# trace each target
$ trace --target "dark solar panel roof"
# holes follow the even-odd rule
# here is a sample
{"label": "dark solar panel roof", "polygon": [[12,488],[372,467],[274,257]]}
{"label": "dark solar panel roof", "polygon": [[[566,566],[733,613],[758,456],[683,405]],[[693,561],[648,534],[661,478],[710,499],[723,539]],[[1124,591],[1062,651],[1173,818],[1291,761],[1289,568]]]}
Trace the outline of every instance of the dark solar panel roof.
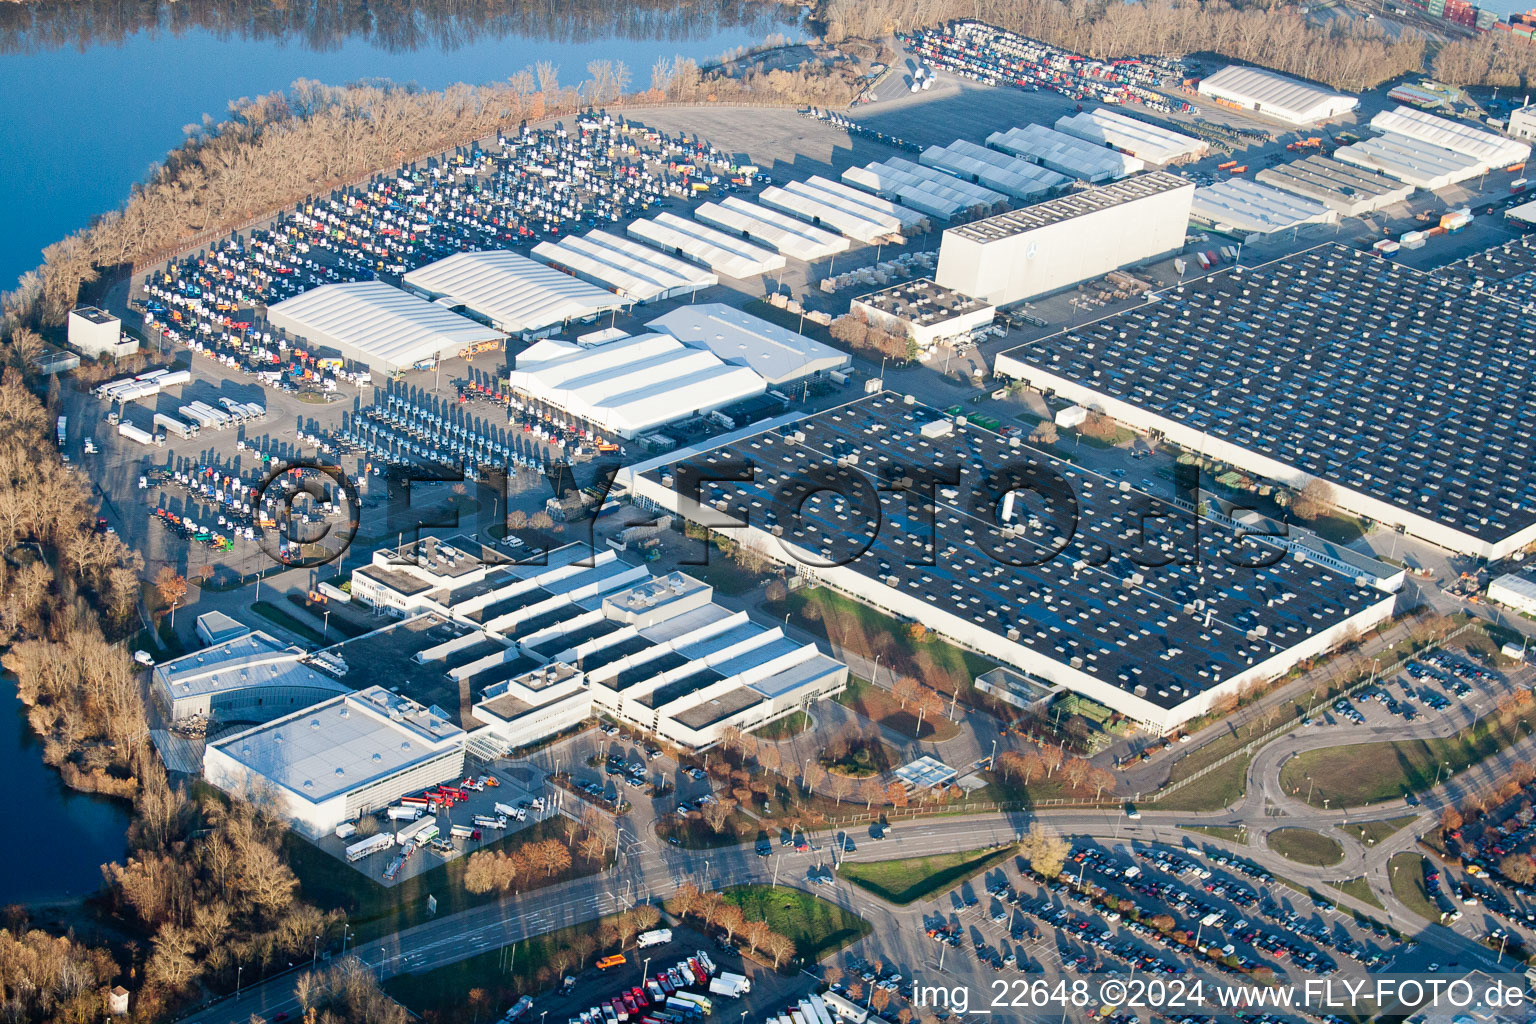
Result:
{"label": "dark solar panel roof", "polygon": [[654,646],[654,642],[642,636],[633,636],[605,646],[582,657],[577,666],[585,672],[594,672],[605,666]]}
{"label": "dark solar panel roof", "polygon": [[549,591],[541,587],[535,587],[498,600],[481,609],[465,614],[466,618],[478,623],[488,622],[500,617],[549,599],[553,596]]}
{"label": "dark solar panel roof", "polygon": [[[647,475],[679,477],[730,461],[748,461],[756,467],[755,482],[707,485],[703,499],[731,518],[767,531],[776,527],[809,558],[836,560],[880,583],[1165,707],[1172,707],[1382,600],[1384,595],[1314,565],[1287,559],[1253,569],[1255,542],[1237,542],[1228,531],[1141,493],[970,425],[933,441],[919,431],[944,414],[886,393],[857,401],[692,457]],[[936,509],[889,489],[878,495],[878,527],[867,527],[872,509],[824,491],[806,500],[798,520],[776,505],[774,496],[791,492],[814,473],[852,488],[860,481],[872,492],[898,477],[947,468],[958,474],[958,485],[935,488]],[[1031,474],[1047,496],[1020,497],[1009,530],[999,529],[1000,495]],[[1014,477],[997,475],[1009,465]]]}
{"label": "dark solar panel roof", "polygon": [[691,672],[667,683],[639,699],[639,703],[652,710],[663,706],[678,698],[714,684],[724,677],[707,666],[699,665],[697,671]]}
{"label": "dark solar panel roof", "polygon": [[1536,316],[1506,301],[1473,291],[1460,280],[1437,278],[1335,243],[1267,264],[1215,274],[1157,294],[1152,302],[1010,350],[1006,355],[1272,459],[1492,543],[1536,523],[1536,405]]}
{"label": "dark solar panel roof", "polygon": [[532,648],[545,656],[551,656],[565,650],[608,635],[623,628],[623,624],[607,619],[600,619],[576,629],[538,642]]}

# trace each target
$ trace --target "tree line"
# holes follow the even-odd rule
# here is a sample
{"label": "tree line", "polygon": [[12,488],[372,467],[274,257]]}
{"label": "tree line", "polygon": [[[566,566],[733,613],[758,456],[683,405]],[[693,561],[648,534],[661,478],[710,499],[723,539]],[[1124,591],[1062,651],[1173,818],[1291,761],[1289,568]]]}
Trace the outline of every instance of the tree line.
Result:
{"label": "tree line", "polygon": [[1439,80],[1454,85],[1485,85],[1501,87],[1529,87],[1536,82],[1536,44],[1509,33],[1493,31],[1467,38],[1448,41],[1439,48],[1432,63],[1433,74]]}
{"label": "tree line", "polygon": [[1423,69],[1424,39],[1409,28],[1394,37],[1377,22],[1338,17],[1318,26],[1291,5],[1235,4],[1217,0],[1151,0],[1147,2],[1062,0],[818,0],[816,14],[830,43],[846,37],[876,37],[966,19],[984,22],[1096,58],[1209,53],[1274,69],[1352,92],[1370,88],[1399,75]]}
{"label": "tree line", "polygon": [[669,901],[670,908],[680,917],[693,917],[707,927],[723,934],[729,944],[739,939],[755,954],[768,958],[776,970],[796,952],[794,940],[774,930],[765,919],[749,919],[741,907],[717,890],[703,891],[691,882],[684,882]]}

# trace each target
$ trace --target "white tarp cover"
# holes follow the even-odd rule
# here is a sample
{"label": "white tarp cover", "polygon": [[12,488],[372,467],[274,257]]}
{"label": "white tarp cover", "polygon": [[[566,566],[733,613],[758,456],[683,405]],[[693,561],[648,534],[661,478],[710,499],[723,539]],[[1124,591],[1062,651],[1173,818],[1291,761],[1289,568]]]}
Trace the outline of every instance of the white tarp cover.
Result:
{"label": "white tarp cover", "polygon": [[1060,118],[1054,123],[1057,130],[1093,143],[1115,147],[1153,164],[1167,164],[1182,158],[1202,156],[1209,148],[1202,140],[1133,118],[1106,108],[1096,108]]}
{"label": "white tarp cover", "polygon": [[870,243],[894,233],[900,228],[893,218],[886,218],[847,204],[841,204],[830,196],[812,191],[808,195],[804,190],[770,185],[758,194],[758,200],[765,205],[793,215],[809,223],[833,228],[850,238],[863,243]]}
{"label": "white tarp cover", "polygon": [[1203,79],[1198,86],[1199,93],[1255,109],[1259,112],[1295,124],[1315,123],[1352,110],[1358,105],[1358,99],[1272,71],[1251,67],[1231,65]]}
{"label": "white tarp cover", "polygon": [[1531,152],[1531,146],[1467,124],[1401,105],[1392,110],[1379,112],[1371,121],[1371,127],[1379,131],[1408,136],[1430,144],[1470,156],[1485,164],[1489,168],[1509,166],[1527,159]]}
{"label": "white tarp cover", "polygon": [[986,141],[988,145],[1023,158],[1064,174],[1096,183],[1119,178],[1145,169],[1145,162],[1135,157],[1072,136],[1038,124],[1027,124],[991,134]]}
{"label": "white tarp cover", "polygon": [[631,437],[695,413],[711,410],[766,392],[765,380],[747,367],[729,365],[708,350],[690,347],[668,334],[647,334],[590,347],[549,339],[535,343],[516,357],[516,369],[509,374],[511,388],[621,436]]}
{"label": "white tarp cover", "polygon": [[881,162],[872,162],[862,167],[850,167],[840,175],[843,182],[879,195],[893,196],[905,205],[934,217],[947,220],[960,214],[980,210],[989,213],[1006,202],[1008,197],[1000,192],[962,180],[944,171],[899,158],[894,158]]}
{"label": "white tarp cover", "polygon": [[672,213],[662,213],[653,218],[633,221],[627,226],[628,233],[669,253],[678,253],[708,267],[717,273],[739,279],[749,278],[783,268],[786,264],[785,257],[778,253]]}
{"label": "white tarp cover", "polygon": [[519,333],[535,331],[624,306],[622,297],[513,252],[490,250],[456,254],[405,274],[404,283],[437,297],[443,297],[483,315],[506,330]]}
{"label": "white tarp cover", "polygon": [[806,224],[780,211],[754,204],[733,196],[718,202],[705,202],[694,210],[695,219],[731,232],[737,232],[772,246],[784,255],[806,261],[827,257],[849,248],[848,238]]}
{"label": "white tarp cover", "polygon": [[1338,148],[1333,155],[1335,159],[1379,172],[1424,189],[1436,190],[1484,173],[1488,165],[1472,157],[1403,134],[1389,133]]}
{"label": "white tarp cover", "polygon": [[320,286],[268,307],[268,318],[272,324],[315,345],[337,349],[347,357],[378,367],[405,368],[444,352],[450,353],[477,343],[502,339],[506,335],[381,281],[363,281]]}
{"label": "white tarp cover", "polygon": [[1013,155],[1001,152],[961,139],[944,146],[932,146],[924,150],[918,159],[921,164],[946,170],[962,178],[1005,193],[1016,198],[1027,199],[1067,183],[1069,179],[1063,175]]}
{"label": "white tarp cover", "polygon": [[715,275],[637,243],[597,230],[586,236],[568,236],[556,242],[540,242],[532,251],[534,255],[552,264],[564,267],[604,285],[633,301],[644,302],[717,283]]}
{"label": "white tarp cover", "polygon": [[922,213],[817,174],[804,181],[787,183],[785,187],[803,194],[824,196],[849,208],[853,208],[873,214],[887,216],[895,220],[901,229],[913,228],[923,224],[927,217]]}
{"label": "white tarp cover", "polygon": [[851,360],[847,353],[723,303],[698,303],[681,306],[647,323],[647,327],[667,333],[692,346],[706,348],[726,362],[747,366],[773,386],[847,365]]}

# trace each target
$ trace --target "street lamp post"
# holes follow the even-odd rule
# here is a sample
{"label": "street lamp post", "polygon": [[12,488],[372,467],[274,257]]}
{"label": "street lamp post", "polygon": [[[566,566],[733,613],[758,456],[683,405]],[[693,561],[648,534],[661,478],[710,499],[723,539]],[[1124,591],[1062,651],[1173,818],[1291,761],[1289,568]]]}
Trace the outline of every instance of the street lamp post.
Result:
{"label": "street lamp post", "polygon": [[238,1001],[240,995],[241,983],[241,976],[243,972],[243,965],[237,965],[237,987],[235,997]]}

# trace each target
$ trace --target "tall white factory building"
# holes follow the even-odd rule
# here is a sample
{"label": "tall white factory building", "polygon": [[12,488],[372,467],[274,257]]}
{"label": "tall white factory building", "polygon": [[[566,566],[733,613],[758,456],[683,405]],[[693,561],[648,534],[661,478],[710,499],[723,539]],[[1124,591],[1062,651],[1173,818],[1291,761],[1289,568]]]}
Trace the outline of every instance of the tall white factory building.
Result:
{"label": "tall white factory building", "polygon": [[1000,306],[1051,293],[1119,268],[1142,263],[1178,250],[1184,244],[1194,192],[1194,182],[1159,170],[945,230],[936,277],[937,284]]}

